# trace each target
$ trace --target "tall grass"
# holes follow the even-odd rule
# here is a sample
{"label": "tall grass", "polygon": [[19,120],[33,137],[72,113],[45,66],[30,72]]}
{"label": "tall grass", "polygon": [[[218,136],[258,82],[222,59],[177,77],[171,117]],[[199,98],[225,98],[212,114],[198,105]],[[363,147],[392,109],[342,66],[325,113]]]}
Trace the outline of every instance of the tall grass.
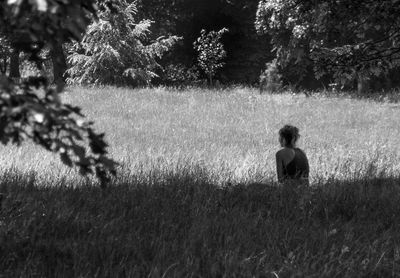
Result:
{"label": "tall grass", "polygon": [[327,183],[323,186],[299,190],[262,184],[235,185],[223,187],[210,183],[208,177],[199,169],[195,172],[168,175],[163,181],[155,181],[151,185],[128,176],[121,177],[105,190],[82,182],[74,186],[63,180],[40,187],[35,186],[36,173],[4,172],[1,178],[0,190],[2,197],[0,216],[0,274],[4,277],[400,277],[400,220],[399,179],[378,178]]}
{"label": "tall grass", "polygon": [[[252,89],[236,88],[221,91],[189,90],[183,92],[164,89],[131,90],[110,88],[93,89],[71,88],[63,99],[81,105],[89,118],[96,121],[97,128],[106,132],[113,157],[122,162],[119,174],[105,190],[100,189],[92,179],[81,178],[72,170],[64,168],[55,157],[28,143],[21,148],[2,147],[0,159],[0,277],[400,277],[400,227],[399,126],[400,108],[395,104],[343,98],[293,96],[289,94],[259,96]],[[303,136],[300,143],[310,159],[313,187],[300,189],[275,185],[274,155],[278,148],[277,131],[285,122],[298,125]]]}
{"label": "tall grass", "polygon": [[[283,94],[279,95],[258,95],[257,90],[239,87],[223,90],[207,90],[191,89],[179,91],[162,88],[133,90],[106,87],[93,89],[71,88],[64,96],[64,100],[82,106],[88,118],[95,121],[98,129],[104,131],[111,146],[111,153],[113,157],[124,164],[125,169],[137,173],[164,172],[179,171],[183,168],[199,165],[206,169],[216,184],[268,181],[275,179],[275,153],[279,148],[277,135],[278,129],[288,122],[298,126],[302,135],[299,144],[306,152],[310,161],[312,182],[333,179],[345,180],[369,172],[367,165],[374,163],[376,172],[390,176],[400,174],[400,129],[397,122],[400,117],[400,105],[391,103],[378,103],[371,100],[363,100],[318,96],[308,98],[302,95]],[[76,173],[61,166],[58,159],[34,146],[28,144],[20,149],[7,147],[0,150],[0,165],[4,170],[13,165],[22,170],[35,170],[47,178],[66,175],[77,179]]]}

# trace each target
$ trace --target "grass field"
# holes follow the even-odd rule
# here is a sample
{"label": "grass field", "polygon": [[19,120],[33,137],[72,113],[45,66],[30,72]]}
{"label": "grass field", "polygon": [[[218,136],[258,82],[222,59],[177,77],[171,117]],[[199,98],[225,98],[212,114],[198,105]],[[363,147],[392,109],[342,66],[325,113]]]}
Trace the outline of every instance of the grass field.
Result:
{"label": "grass field", "polygon": [[[211,91],[194,89],[177,91],[160,88],[136,90],[109,88],[94,89],[70,88],[63,100],[82,106],[88,118],[96,121],[97,129],[106,132],[112,156],[122,163],[119,175],[110,187],[104,190],[91,186],[72,170],[64,168],[54,156],[28,144],[18,148],[7,146],[1,148],[0,211],[0,277],[400,277],[400,126],[400,105],[392,103],[315,95],[307,98],[302,95],[258,95],[256,90],[241,88]],[[312,188],[299,190],[275,186],[275,152],[279,149],[277,132],[286,122],[298,126],[302,135],[300,144],[310,159]]]}
{"label": "grass field", "polygon": [[[331,178],[345,180],[373,170],[371,174],[398,175],[400,171],[400,128],[398,124],[400,117],[400,105],[396,104],[341,98],[313,97],[307,98],[303,95],[294,96],[290,94],[276,95],[258,95],[256,90],[237,88],[220,91],[212,91],[195,89],[184,91],[171,91],[164,89],[152,89],[134,90],[110,88],[94,89],[72,88],[64,97],[65,101],[75,103],[83,107],[88,119],[95,120],[98,130],[106,132],[112,156],[125,164],[125,170],[132,171],[135,175],[140,172],[142,176],[155,172],[174,171],[193,166],[202,168],[208,172],[213,182],[221,184],[227,183],[250,182],[275,179],[275,152],[279,149],[277,132],[286,122],[299,126],[302,137],[299,143],[309,156],[312,181],[325,181]],[[13,164],[19,169],[33,169],[47,176],[62,175],[70,170],[61,167],[57,159],[50,154],[30,145],[20,149],[3,147],[1,151],[1,167],[8,168]]]}

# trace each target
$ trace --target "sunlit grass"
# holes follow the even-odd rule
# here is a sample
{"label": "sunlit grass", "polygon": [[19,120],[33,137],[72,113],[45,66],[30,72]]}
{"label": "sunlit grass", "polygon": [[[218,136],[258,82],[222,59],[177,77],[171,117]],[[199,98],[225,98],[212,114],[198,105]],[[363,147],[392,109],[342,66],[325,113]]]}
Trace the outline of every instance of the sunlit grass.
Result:
{"label": "sunlit grass", "polygon": [[[157,171],[169,172],[198,165],[206,169],[213,181],[220,184],[245,182],[268,181],[275,179],[275,167],[274,156],[279,147],[277,136],[278,129],[287,123],[299,126],[302,136],[299,144],[306,152],[310,161],[312,182],[334,179],[345,180],[370,171],[366,165],[375,164],[373,176],[377,174],[389,176],[400,175],[400,128],[398,124],[400,117],[400,106],[396,104],[338,97],[334,98],[316,95],[308,98],[303,95],[293,95],[288,93],[279,95],[259,95],[257,90],[240,87],[222,90],[189,89],[182,91],[160,88],[134,90],[108,87],[104,88],[70,88],[64,96],[64,100],[81,106],[88,119],[95,121],[97,129],[106,133],[110,148],[111,155],[117,160],[124,163],[124,170],[145,173]],[[1,150],[1,167],[5,169],[14,164],[18,169],[28,169],[51,174],[75,176],[75,172],[63,167],[56,157],[29,144],[21,149],[6,147]]]}

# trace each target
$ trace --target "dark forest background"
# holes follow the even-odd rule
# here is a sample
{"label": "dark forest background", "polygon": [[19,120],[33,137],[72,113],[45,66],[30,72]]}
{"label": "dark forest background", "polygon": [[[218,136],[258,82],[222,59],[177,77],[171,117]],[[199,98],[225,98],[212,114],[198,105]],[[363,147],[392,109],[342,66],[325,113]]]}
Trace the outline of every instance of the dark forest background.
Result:
{"label": "dark forest background", "polygon": [[[293,89],[336,89],[355,90],[359,92],[388,90],[399,86],[398,48],[399,32],[398,20],[393,20],[393,15],[400,5],[399,1],[383,1],[375,4],[370,1],[322,1],[312,4],[307,1],[269,1],[247,0],[236,1],[218,0],[180,0],[174,1],[138,0],[138,18],[148,18],[155,22],[152,28],[154,38],[167,35],[176,35],[183,38],[163,59],[162,65],[179,64],[188,70],[196,64],[196,53],[192,46],[202,29],[211,30],[229,29],[228,33],[224,35],[222,41],[227,53],[224,67],[217,72],[216,79],[225,84],[236,84],[257,85],[262,81],[263,75],[278,75],[280,86],[288,86]],[[354,48],[348,53],[340,53],[344,56],[354,56],[353,59],[370,58],[370,53],[364,52],[356,53],[358,49],[376,50],[377,57],[372,57],[372,65],[358,65],[347,63],[345,69],[320,69],[328,66],[329,62],[305,55],[315,44],[316,39],[325,38],[324,46],[332,49],[336,47],[349,46]],[[296,26],[313,26],[301,40],[293,41]],[[276,28],[265,28],[272,23],[273,15],[277,17],[277,21],[295,21],[297,25],[282,24]],[[394,50],[388,54],[390,66],[384,66],[375,60],[383,61],[386,54],[384,49],[390,49],[390,43]],[[263,76],[271,83],[275,76]],[[167,81],[161,78],[156,80],[161,83]],[[345,72],[348,68],[352,68],[352,73]],[[320,56],[330,55],[320,52]],[[382,40],[387,44],[378,44]],[[322,67],[317,63],[326,63]],[[339,54],[342,49],[336,49]]]}
{"label": "dark forest background", "polygon": [[190,68],[196,63],[196,53],[193,47],[193,43],[199,35],[202,28],[208,31],[228,28],[229,32],[223,37],[223,43],[227,52],[227,56],[225,60],[225,66],[218,72],[217,77],[221,82],[226,83],[257,84],[260,76],[260,71],[264,69],[266,63],[275,58],[270,41],[270,36],[257,34],[255,27],[256,14],[259,1],[255,0],[235,1],[213,0],[166,1],[154,0],[138,0],[139,17],[154,20],[153,31],[153,37],[175,34],[184,38],[164,59],[163,63],[178,63]]}
{"label": "dark forest background", "polygon": [[[96,5],[93,11],[87,11],[84,1],[73,9],[56,1],[35,0],[30,4],[4,5],[3,24],[0,30],[0,69],[3,74],[15,79],[29,75],[36,71],[49,76],[55,84],[106,85],[129,86],[167,85],[178,86],[186,85],[219,84],[267,85],[269,91],[278,91],[286,88],[312,90],[325,89],[355,91],[360,92],[390,90],[399,86],[400,34],[400,23],[397,15],[400,9],[399,0],[371,1],[321,1],[312,3],[302,0],[277,1],[265,0],[179,0],[163,1],[159,0],[115,1],[110,0],[88,1]],[[216,34],[219,30],[226,30],[219,39]],[[59,30],[51,30],[47,27],[52,23]],[[193,47],[197,40],[202,46]],[[58,13],[64,9],[65,16]],[[36,32],[44,32],[40,37]],[[18,14],[11,14],[18,9]]]}

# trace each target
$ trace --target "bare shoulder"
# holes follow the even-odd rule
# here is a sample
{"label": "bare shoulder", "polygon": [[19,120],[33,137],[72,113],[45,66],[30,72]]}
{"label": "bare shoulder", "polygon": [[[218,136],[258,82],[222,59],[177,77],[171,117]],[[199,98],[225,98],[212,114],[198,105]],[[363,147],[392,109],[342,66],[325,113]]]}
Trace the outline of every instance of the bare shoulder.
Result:
{"label": "bare shoulder", "polygon": [[294,153],[293,149],[288,148],[284,148],[280,150],[276,153],[276,158],[278,158],[286,160],[289,158],[289,159],[293,158],[294,154]]}
{"label": "bare shoulder", "polygon": [[305,156],[306,156],[305,152],[303,152],[305,151],[299,148],[296,149]]}
{"label": "bare shoulder", "polygon": [[282,149],[278,151],[277,151],[275,155],[276,155],[276,158],[280,158],[284,157],[286,153],[285,150],[286,149]]}
{"label": "bare shoulder", "polygon": [[277,157],[281,157],[282,155],[282,151],[284,149],[282,149],[278,151],[277,151],[275,155]]}

